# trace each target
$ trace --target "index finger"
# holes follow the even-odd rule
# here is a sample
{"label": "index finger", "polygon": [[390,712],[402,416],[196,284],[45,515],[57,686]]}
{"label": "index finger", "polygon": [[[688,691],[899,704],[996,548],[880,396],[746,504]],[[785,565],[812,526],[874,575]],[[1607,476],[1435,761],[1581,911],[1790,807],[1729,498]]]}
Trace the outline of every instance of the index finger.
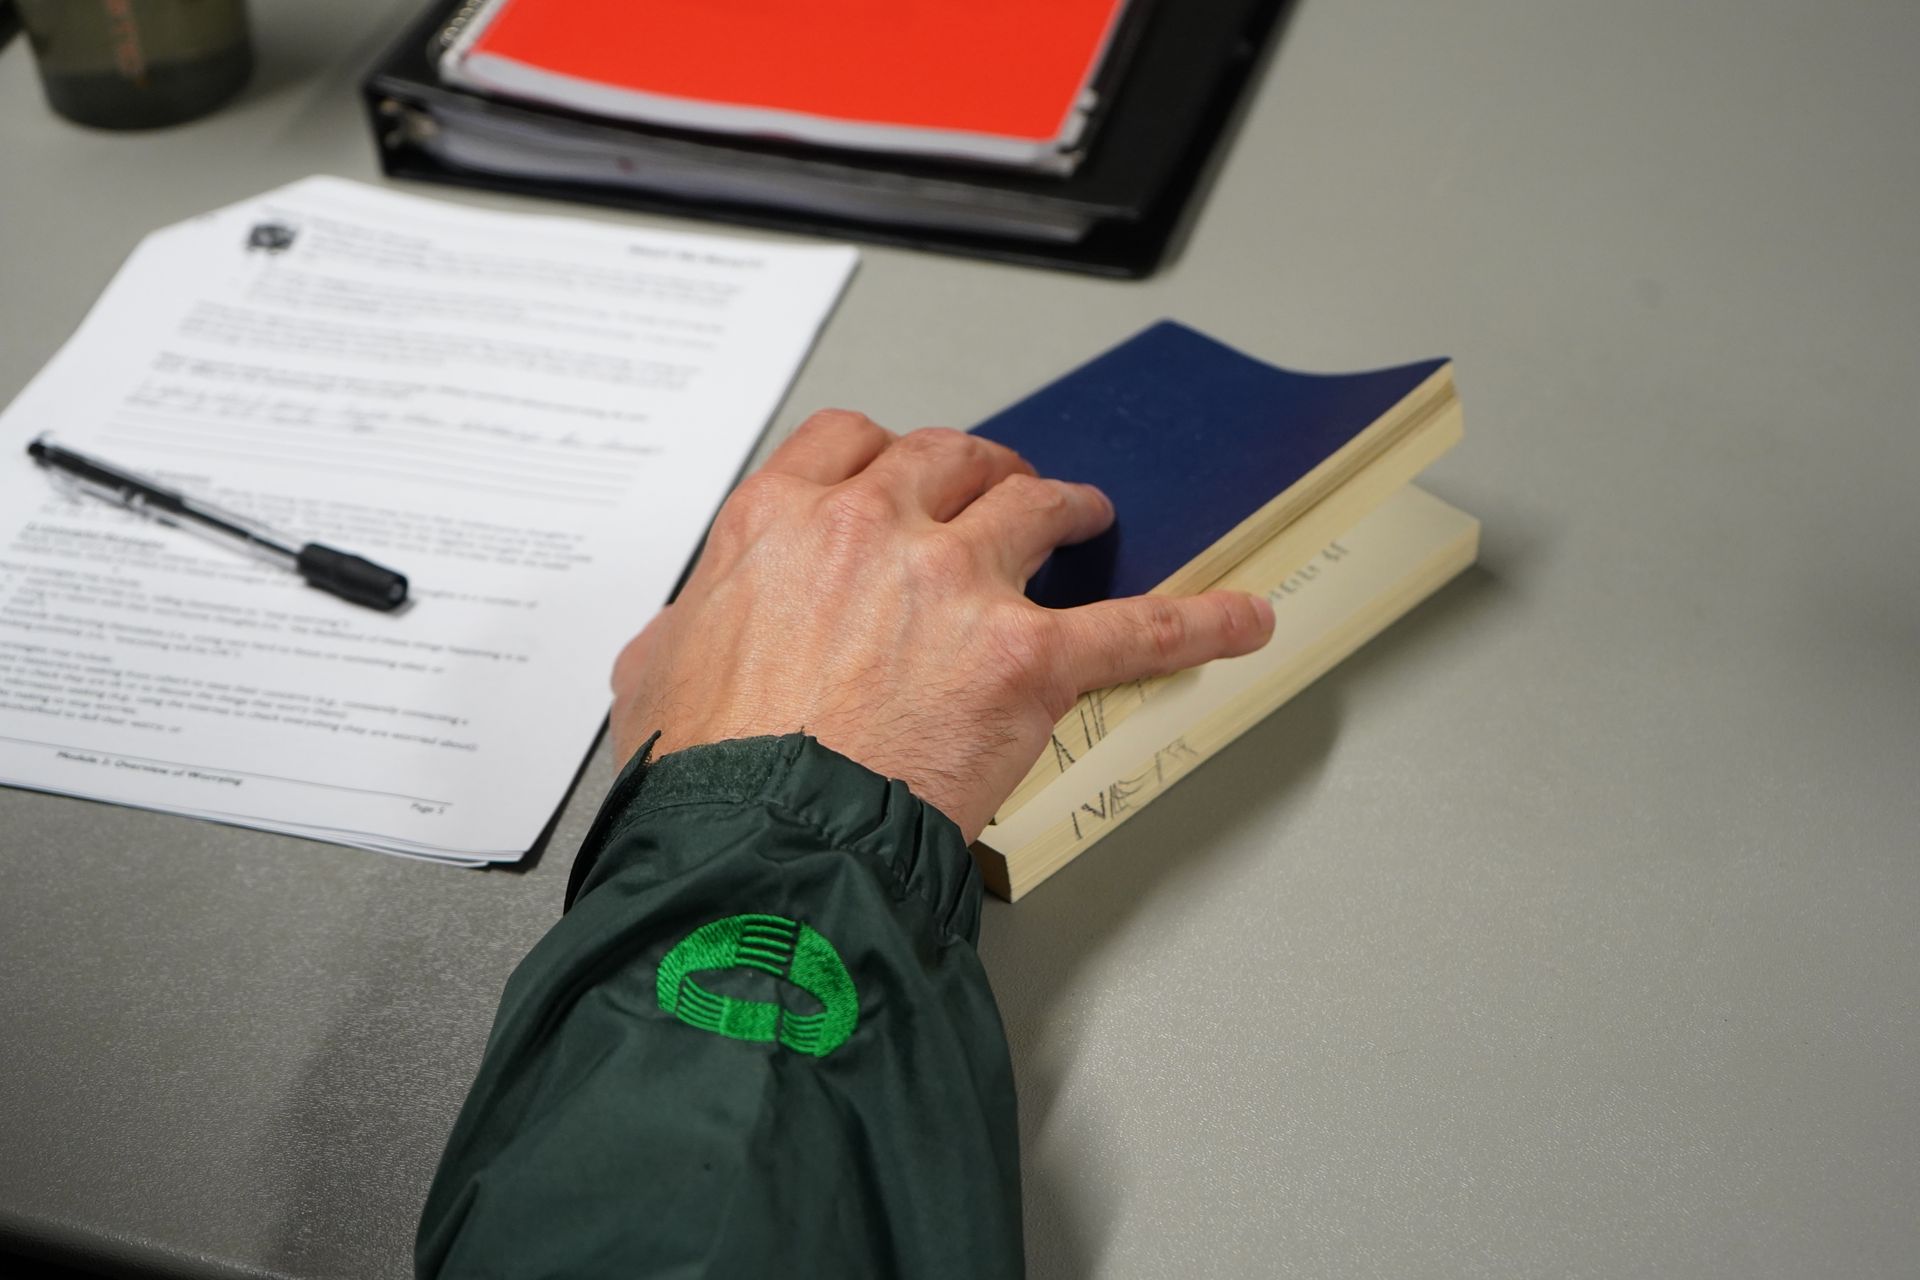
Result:
{"label": "index finger", "polygon": [[1112,503],[1094,486],[1014,474],[1000,481],[955,518],[954,525],[971,531],[994,551],[1004,570],[1020,584],[1026,583],[1055,548],[1096,537],[1114,522]]}
{"label": "index finger", "polygon": [[870,473],[875,481],[910,499],[931,519],[945,523],[966,510],[973,502],[1011,474],[1031,473],[1031,467],[1012,449],[984,438],[947,428],[925,428],[905,434],[873,463]]}

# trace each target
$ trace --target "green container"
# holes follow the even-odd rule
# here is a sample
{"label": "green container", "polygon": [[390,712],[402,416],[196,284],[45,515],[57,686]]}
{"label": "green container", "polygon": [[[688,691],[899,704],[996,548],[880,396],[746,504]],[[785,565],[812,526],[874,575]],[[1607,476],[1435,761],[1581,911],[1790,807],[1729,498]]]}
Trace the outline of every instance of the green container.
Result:
{"label": "green container", "polygon": [[17,0],[35,56],[48,102],[58,114],[82,124],[111,129],[138,129],[179,123],[207,113],[236,94],[251,74],[252,60],[244,0]]}

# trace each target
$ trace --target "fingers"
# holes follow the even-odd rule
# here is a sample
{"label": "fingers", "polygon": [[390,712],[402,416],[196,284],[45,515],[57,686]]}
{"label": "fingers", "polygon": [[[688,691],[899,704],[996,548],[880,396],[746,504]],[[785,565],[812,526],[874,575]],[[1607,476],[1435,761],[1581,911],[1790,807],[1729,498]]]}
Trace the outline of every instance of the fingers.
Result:
{"label": "fingers", "polygon": [[824,410],[810,416],[772,452],[761,470],[786,475],[828,486],[840,483],[860,473],[898,437],[862,414],[844,410]]}
{"label": "fingers", "polygon": [[930,428],[896,436],[860,413],[829,409],[810,416],[768,457],[762,473],[792,477],[830,487],[867,472],[881,489],[905,500],[937,521],[948,521],[1008,476],[1032,473],[1031,467],[1005,446],[950,429]]}
{"label": "fingers", "polygon": [[1032,468],[1013,451],[996,443],[947,428],[926,428],[903,435],[870,465],[866,474],[885,489],[908,500],[936,521],[947,522],[1009,475],[1032,474]]}
{"label": "fingers", "polygon": [[1235,591],[1214,591],[1191,597],[1139,597],[1095,603],[1055,614],[1069,678],[1079,692],[1175,672],[1216,658],[1238,656],[1259,649],[1271,636],[1274,618],[1272,606],[1265,598]]}
{"label": "fingers", "polygon": [[1113,507],[1104,495],[1092,486],[1014,474],[1002,480],[960,513],[952,523],[994,553],[1005,573],[1020,585],[1029,580],[1053,549],[1061,545],[1084,541],[1104,531],[1114,521]]}

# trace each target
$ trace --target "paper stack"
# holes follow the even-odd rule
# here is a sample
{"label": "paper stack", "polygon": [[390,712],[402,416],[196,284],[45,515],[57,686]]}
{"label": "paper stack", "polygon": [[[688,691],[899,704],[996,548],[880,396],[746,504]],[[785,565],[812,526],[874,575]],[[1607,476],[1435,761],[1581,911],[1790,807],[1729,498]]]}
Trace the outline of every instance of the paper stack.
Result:
{"label": "paper stack", "polygon": [[[68,344],[0,417],[0,781],[410,855],[479,864],[521,858],[553,815],[606,715],[609,667],[619,647],[663,602],[824,322],[855,261],[847,248],[783,246],[476,211],[317,177],[153,234],[138,248]],[[40,435],[277,528],[351,550],[408,575],[413,601],[398,613],[377,613],[307,588],[296,576],[114,507],[57,491],[24,451]]]}

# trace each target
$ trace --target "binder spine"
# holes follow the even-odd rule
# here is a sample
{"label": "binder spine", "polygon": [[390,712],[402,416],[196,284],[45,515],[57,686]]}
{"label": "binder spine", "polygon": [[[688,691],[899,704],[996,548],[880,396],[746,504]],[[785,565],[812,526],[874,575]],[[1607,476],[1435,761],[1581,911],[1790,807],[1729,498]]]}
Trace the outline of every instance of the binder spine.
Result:
{"label": "binder spine", "polygon": [[464,0],[433,36],[426,51],[427,59],[444,81],[459,82],[460,64],[471,47],[485,31],[497,11],[505,6],[508,0]]}
{"label": "binder spine", "polygon": [[476,16],[483,10],[491,7],[491,0],[466,0],[454,12],[444,26],[439,29],[429,43],[428,55],[431,60],[437,60],[440,55],[453,46]]}

